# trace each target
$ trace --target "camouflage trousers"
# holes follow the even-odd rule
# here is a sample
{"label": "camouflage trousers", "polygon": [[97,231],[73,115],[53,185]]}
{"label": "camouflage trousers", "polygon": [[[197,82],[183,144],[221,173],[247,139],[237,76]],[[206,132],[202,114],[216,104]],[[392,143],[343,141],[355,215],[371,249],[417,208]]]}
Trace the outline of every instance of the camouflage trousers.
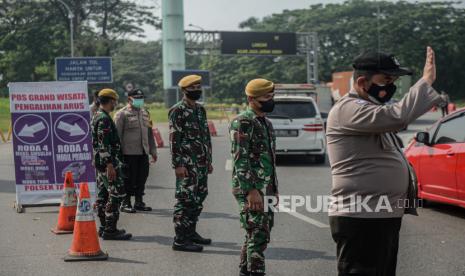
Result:
{"label": "camouflage trousers", "polygon": [[240,213],[240,219],[241,227],[246,231],[244,243],[242,247],[239,268],[247,267],[247,272],[264,273],[265,271],[265,258],[264,253],[270,240],[270,234],[274,221],[274,214],[270,209],[265,212],[261,211],[252,211],[247,208],[247,202],[246,195],[238,194],[234,196],[239,205]]}
{"label": "camouflage trousers", "polygon": [[174,208],[174,212],[173,221],[177,239],[184,240],[182,239],[187,239],[193,234],[195,230],[194,228],[203,209],[203,203],[208,194],[208,188],[207,184],[208,178],[208,167],[192,167],[188,168],[188,177],[184,178],[176,178],[176,189],[175,194],[176,202]]}
{"label": "camouflage trousers", "polygon": [[117,177],[115,181],[111,182],[109,181],[105,172],[97,171],[97,196],[95,206],[97,210],[97,214],[100,220],[101,225],[106,229],[104,230],[112,231],[116,229],[116,224],[119,218],[119,208],[121,200],[126,196],[121,170],[117,170]]}

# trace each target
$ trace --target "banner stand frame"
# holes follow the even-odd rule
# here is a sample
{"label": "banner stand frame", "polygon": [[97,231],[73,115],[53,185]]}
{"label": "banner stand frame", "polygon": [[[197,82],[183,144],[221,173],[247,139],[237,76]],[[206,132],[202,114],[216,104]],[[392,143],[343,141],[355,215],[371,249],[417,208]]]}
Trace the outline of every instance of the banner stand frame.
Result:
{"label": "banner stand frame", "polygon": [[28,204],[24,205],[20,204],[16,201],[15,200],[13,208],[15,209],[17,213],[24,213],[27,211],[24,209],[28,208],[33,207],[51,207],[60,206],[60,203],[56,203],[40,204]]}
{"label": "banner stand frame", "polygon": [[[86,163],[83,165],[79,164],[79,175],[82,179],[83,174],[87,175],[87,178],[83,178],[79,183],[87,182],[90,185],[95,185],[93,189],[95,189],[91,196],[95,203],[96,197],[96,185],[94,169],[88,157],[89,148],[92,153],[92,143],[88,142],[90,130],[88,91],[88,86],[87,81],[71,81],[67,82],[59,81],[51,81],[47,82],[25,82],[9,83],[8,86],[10,94],[10,99],[13,92],[26,95],[43,93],[48,94],[61,93],[64,95],[73,93],[80,97],[64,98],[62,102],[69,104],[69,107],[64,107],[62,112],[55,111],[62,109],[40,111],[31,113],[22,111],[17,111],[13,108],[12,101],[10,101],[10,110],[13,122],[16,115],[16,122],[22,119],[23,127],[19,126],[15,133],[14,124],[12,128],[13,140],[13,151],[16,152],[14,136],[23,131],[30,131],[29,125],[34,124],[22,117],[34,115],[42,126],[43,127],[32,134],[47,128],[48,133],[42,133],[38,141],[20,141],[24,144],[29,145],[39,145],[47,139],[51,139],[53,141],[44,143],[47,149],[38,149],[52,154],[40,155],[33,154],[30,156],[39,156],[46,161],[45,164],[25,164],[32,167],[42,165],[52,167],[55,175],[46,183],[25,183],[20,181],[22,176],[18,177],[18,171],[15,172],[16,193],[12,208],[18,213],[26,213],[26,208],[33,207],[56,207],[60,206],[60,199],[62,196],[62,192],[49,192],[31,193],[32,197],[28,197],[23,187],[17,188],[22,184],[40,184],[53,185],[52,190],[56,191],[60,189],[64,180],[60,180],[57,171],[66,169],[71,170],[75,167],[69,168],[73,163]],[[68,150],[62,152],[71,155],[71,153],[82,154],[84,159],[66,160],[59,165],[55,162],[55,154],[57,154],[57,144],[69,145],[82,144],[78,151]],[[69,125],[74,126],[78,125],[80,137],[76,138],[81,140],[66,140],[69,136],[73,136],[67,128],[63,129],[56,126],[57,122],[63,123],[65,127]],[[31,99],[24,97],[15,99],[20,103],[28,104]],[[18,162],[16,154],[15,157],[15,170],[17,170]],[[37,176],[29,176],[29,179],[38,179]],[[47,100],[49,102],[56,101],[54,97]],[[27,153],[32,150],[26,148],[23,152]],[[56,131],[57,129],[63,130],[61,135]],[[18,92],[18,87],[22,88],[21,93]],[[84,145],[88,145],[85,150],[82,150]],[[34,135],[30,136],[21,135],[27,137],[34,137]],[[77,95],[78,92],[84,96]],[[47,180],[51,177],[47,175]]]}

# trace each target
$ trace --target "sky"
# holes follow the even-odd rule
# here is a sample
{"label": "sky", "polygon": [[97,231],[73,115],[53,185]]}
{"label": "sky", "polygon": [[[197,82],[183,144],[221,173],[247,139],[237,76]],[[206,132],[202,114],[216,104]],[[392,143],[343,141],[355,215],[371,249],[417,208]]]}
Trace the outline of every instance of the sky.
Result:
{"label": "sky", "polygon": [[[286,9],[290,10],[307,8],[311,5],[321,3],[341,3],[345,0],[184,0],[184,15],[185,13],[184,24],[186,30],[198,30],[202,28],[205,30],[219,30],[224,31],[235,30],[239,30],[238,25],[242,22],[251,17],[263,18],[274,13],[280,13]],[[161,35],[161,31],[157,31],[152,27],[148,26],[144,27],[146,37],[142,40],[146,41],[159,39]],[[156,6],[161,6],[161,0],[138,0],[135,2],[143,2],[150,5],[156,2]],[[189,23],[201,27],[190,27]],[[161,10],[158,8],[158,16],[161,16]],[[463,6],[465,6],[465,1],[461,1]]]}
{"label": "sky", "polygon": [[[263,18],[265,16],[275,13],[279,13],[286,9],[292,10],[306,8],[313,4],[322,3],[333,3],[344,2],[341,0],[330,0],[326,1],[318,0],[184,0],[184,15],[185,13],[184,24],[186,30],[198,30],[201,28],[189,27],[189,23],[195,25],[207,30],[219,30],[224,31],[235,30],[239,30],[238,25],[242,22],[251,17]],[[145,35],[147,36],[144,40],[156,40],[160,38],[160,31],[156,31],[153,27],[145,27]],[[140,1],[150,5],[154,1],[152,0]],[[161,6],[161,0],[156,1],[158,6]],[[161,9],[157,15],[161,16]]]}

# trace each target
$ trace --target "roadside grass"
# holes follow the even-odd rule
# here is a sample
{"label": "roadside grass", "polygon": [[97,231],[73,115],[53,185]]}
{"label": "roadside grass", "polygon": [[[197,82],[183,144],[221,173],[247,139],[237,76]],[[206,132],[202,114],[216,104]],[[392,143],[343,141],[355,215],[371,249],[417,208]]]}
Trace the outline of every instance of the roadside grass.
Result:
{"label": "roadside grass", "polygon": [[465,107],[465,99],[461,100],[459,100],[455,102],[458,108],[460,108]]}
{"label": "roadside grass", "polygon": [[0,131],[6,133],[8,130],[11,123],[11,118],[9,104],[9,99],[7,98],[0,98]]}
{"label": "roadside grass", "polygon": [[[231,110],[232,105],[215,104],[207,105],[207,115],[209,120],[221,120],[226,121],[234,116],[233,112]],[[151,114],[151,117],[155,124],[158,123],[168,123],[168,113],[169,109],[165,107],[163,103],[151,103],[146,106]],[[11,118],[8,98],[0,98],[0,132],[6,133],[8,130],[11,123]]]}

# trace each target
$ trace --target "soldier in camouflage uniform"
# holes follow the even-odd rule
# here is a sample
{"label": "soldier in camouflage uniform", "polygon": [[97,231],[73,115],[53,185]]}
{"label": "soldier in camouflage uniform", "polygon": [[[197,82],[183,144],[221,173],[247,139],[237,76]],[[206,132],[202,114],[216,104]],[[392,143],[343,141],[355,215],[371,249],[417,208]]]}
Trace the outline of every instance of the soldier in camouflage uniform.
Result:
{"label": "soldier in camouflage uniform", "polygon": [[266,113],[272,111],[274,107],[274,83],[264,79],[256,79],[249,82],[246,87],[246,92],[249,105],[247,110],[238,115],[230,124],[230,137],[232,145],[231,151],[233,160],[233,169],[232,184],[233,194],[239,206],[241,228],[246,229],[245,242],[241,250],[240,275],[265,275],[265,265],[264,252],[270,240],[270,231],[273,225],[273,211],[264,209],[264,195],[276,197],[275,203],[279,200],[275,165],[275,138],[271,122],[265,117]]}
{"label": "soldier in camouflage uniform", "polygon": [[176,178],[176,191],[175,193],[176,203],[174,207],[174,216],[173,220],[176,234],[173,245],[173,250],[183,251],[198,252],[203,250],[202,245],[206,245],[211,244],[211,239],[207,239],[203,238],[197,233],[196,228],[198,218],[203,208],[203,203],[208,193],[207,181],[208,175],[213,172],[212,161],[212,157],[211,140],[205,108],[196,102],[201,97],[201,77],[196,75],[191,75],[183,79],[178,83],[184,94],[182,101],[173,106],[169,111],[170,145],[172,157],[172,166],[175,170]]}
{"label": "soldier in camouflage uniform", "polygon": [[100,236],[106,240],[125,240],[129,239],[133,236],[122,229],[117,230],[117,222],[119,218],[119,208],[121,199],[126,195],[122,175],[122,154],[120,141],[115,124],[109,114],[115,109],[118,99],[117,93],[111,89],[102,89],[98,94],[97,102],[98,108],[92,120],[92,133],[94,157],[94,164],[96,169],[97,179],[97,186],[98,192],[95,206],[101,225],[99,232]]}

